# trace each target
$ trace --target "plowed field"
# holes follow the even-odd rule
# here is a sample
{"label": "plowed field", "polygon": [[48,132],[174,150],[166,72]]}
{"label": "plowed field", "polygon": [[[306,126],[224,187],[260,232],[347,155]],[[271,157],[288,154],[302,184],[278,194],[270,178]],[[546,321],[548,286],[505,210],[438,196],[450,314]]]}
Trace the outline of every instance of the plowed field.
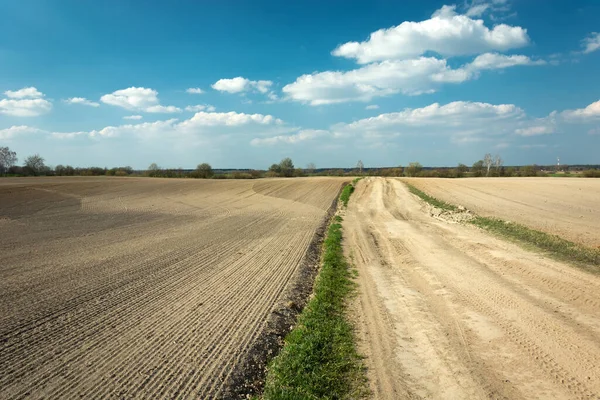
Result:
{"label": "plowed field", "polygon": [[[600,277],[494,237],[469,224],[458,224],[435,218],[428,213],[429,208],[397,179],[368,178],[359,182],[350,202],[343,222],[347,248],[359,273],[359,290],[356,311],[361,350],[365,353],[372,390],[376,399],[598,399],[600,394]],[[547,219],[562,220],[563,214],[548,214]],[[490,207],[482,200],[481,208]]]}
{"label": "plowed field", "polygon": [[558,235],[566,239],[591,247],[600,247],[600,179],[568,178],[464,178],[462,179],[410,179],[409,182],[429,194],[433,196],[451,203],[464,206],[480,215],[491,216],[520,223],[545,232]]}
{"label": "plowed field", "polygon": [[342,179],[274,179],[255,181],[216,181],[127,178],[76,178],[0,179],[0,387],[2,399],[27,398],[112,398],[219,397],[229,376],[261,333],[266,321],[288,289],[312,239],[342,185]]}

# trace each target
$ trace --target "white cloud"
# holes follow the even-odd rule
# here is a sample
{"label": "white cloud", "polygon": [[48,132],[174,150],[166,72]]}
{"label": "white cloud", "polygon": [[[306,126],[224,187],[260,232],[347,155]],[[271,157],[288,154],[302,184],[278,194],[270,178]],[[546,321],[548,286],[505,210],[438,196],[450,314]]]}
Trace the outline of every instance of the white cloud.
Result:
{"label": "white cloud", "polygon": [[[66,139],[85,138],[97,140],[102,138],[129,137],[133,136],[141,140],[163,140],[168,138],[178,140],[184,140],[194,138],[203,137],[209,140],[215,140],[232,134],[239,135],[277,135],[296,129],[286,126],[283,121],[270,115],[237,113],[236,112],[218,113],[199,112],[190,118],[181,122],[177,119],[112,126],[108,126],[98,130],[69,132],[53,132],[37,130],[37,132],[44,133],[58,139],[68,140]],[[134,115],[124,118],[129,119],[138,119],[142,117]]]}
{"label": "white cloud", "polygon": [[201,94],[206,93],[200,88],[189,88],[185,91],[189,94]]}
{"label": "white cloud", "polygon": [[198,112],[191,118],[180,123],[179,126],[184,129],[213,126],[238,126],[250,124],[267,125],[275,124],[282,125],[283,121],[270,115],[237,113],[235,112],[220,113]]}
{"label": "white cloud", "polygon": [[586,122],[595,120],[600,118],[600,100],[593,103],[582,109],[570,110],[562,111],[561,115],[564,119],[575,122]]}
{"label": "white cloud", "polygon": [[49,112],[52,108],[52,103],[44,99],[37,98],[35,99],[23,99],[21,100],[5,99],[0,100],[0,114],[22,117],[32,117],[41,115]]}
{"label": "white cloud", "polygon": [[528,45],[530,41],[526,29],[502,24],[496,25],[491,29],[485,26],[483,20],[475,20],[465,15],[458,15],[455,10],[455,6],[443,6],[440,10],[436,11],[429,20],[418,22],[412,22],[406,21],[397,26],[387,29],[382,29],[372,33],[367,41],[361,42],[348,42],[337,47],[331,54],[337,56],[355,59],[362,64],[378,61],[416,58],[428,51],[432,51],[447,57],[476,54],[489,51],[503,51]]}
{"label": "white cloud", "polygon": [[251,144],[255,146],[270,145],[281,144],[279,143],[288,144],[296,144],[307,140],[311,140],[320,137],[330,135],[330,132],[326,130],[301,130],[297,133],[292,135],[279,135],[271,137],[263,138],[255,138],[251,140]]}
{"label": "white cloud", "polygon": [[375,104],[371,104],[373,105],[369,105],[364,108],[367,110],[374,110],[379,109],[379,106]]}
{"label": "white cloud", "polygon": [[173,106],[169,106],[156,105],[146,108],[144,111],[151,113],[178,113],[182,111],[180,108]]}
{"label": "white cloud", "polygon": [[11,139],[18,136],[34,133],[43,132],[36,128],[31,127],[27,126],[13,126],[5,129],[0,129],[0,140],[6,140]]}
{"label": "white cloud", "polygon": [[283,87],[283,92],[287,94],[291,99],[315,105],[331,104],[352,101],[370,101],[374,98],[399,93],[407,95],[416,95],[435,92],[441,84],[458,83],[477,78],[479,70],[492,69],[498,69],[521,65],[541,65],[544,61],[534,61],[527,57],[520,55],[508,56],[492,53],[487,53],[477,57],[473,62],[457,69],[453,69],[449,67],[446,60],[432,57],[422,57],[410,60],[393,60],[370,64],[357,69],[345,72],[339,71],[328,71],[300,76],[296,81]]}
{"label": "white cloud", "polygon": [[490,4],[479,4],[471,6],[466,12],[465,15],[468,17],[478,17],[482,16],[485,12],[487,10],[490,8]]}
{"label": "white cloud", "polygon": [[159,104],[158,93],[156,90],[140,87],[131,87],[126,89],[118,90],[110,94],[103,95],[100,99],[103,103],[124,108],[133,111],[140,111],[154,113],[176,113],[182,111],[178,107],[172,106],[163,106]]}
{"label": "white cloud", "polygon": [[593,32],[586,38],[582,41],[582,45],[584,49],[582,52],[586,54],[589,53],[596,51],[600,49],[600,33],[596,32]]}
{"label": "white cloud", "polygon": [[130,120],[141,120],[143,117],[140,115],[131,115],[129,116],[124,116],[123,119]]}
{"label": "white cloud", "polygon": [[526,56],[522,55],[513,55],[509,56],[496,53],[486,53],[478,56],[469,64],[465,68],[472,70],[482,70],[499,69],[517,66],[530,66],[543,65],[548,64],[543,60],[533,60]]}
{"label": "white cloud", "polygon": [[221,79],[214,83],[211,87],[216,90],[224,92],[233,93],[239,93],[251,91],[257,91],[263,94],[268,93],[270,88],[272,85],[272,81],[265,80],[253,81],[246,78],[240,77],[236,77],[231,79]]}
{"label": "white cloud", "polygon": [[554,133],[556,129],[552,126],[546,125],[542,125],[540,126],[533,126],[526,128],[519,128],[515,130],[515,133],[522,136],[534,136]]}
{"label": "white cloud", "polygon": [[192,106],[187,106],[184,111],[193,112],[197,112],[204,111],[213,112],[217,109],[214,106],[210,105],[190,105]]}
{"label": "white cloud", "polygon": [[99,107],[100,104],[96,102],[91,101],[85,98],[79,97],[74,97],[63,101],[66,103],[71,104],[78,104],[85,105],[93,107]]}
{"label": "white cloud", "polygon": [[39,98],[44,97],[44,94],[40,92],[34,87],[27,87],[16,91],[12,91],[8,90],[4,92],[5,95],[10,98],[20,99],[27,98]]}
{"label": "white cloud", "polygon": [[412,109],[408,108],[400,112],[382,114],[375,117],[365,118],[349,124],[336,124],[332,128],[336,137],[361,136],[365,138],[376,139],[414,134],[423,135],[440,135],[449,137],[458,142],[468,142],[477,141],[484,137],[503,134],[508,135],[514,132],[515,127],[525,116],[524,111],[515,105],[509,104],[494,105],[487,103],[457,101],[442,105],[435,103],[425,107]]}

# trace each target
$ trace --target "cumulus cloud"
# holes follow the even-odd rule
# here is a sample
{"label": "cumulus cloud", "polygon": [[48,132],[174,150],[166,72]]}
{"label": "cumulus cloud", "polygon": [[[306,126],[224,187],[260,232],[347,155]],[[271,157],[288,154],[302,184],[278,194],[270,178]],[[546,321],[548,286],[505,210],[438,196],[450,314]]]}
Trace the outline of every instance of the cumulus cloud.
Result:
{"label": "cumulus cloud", "polygon": [[214,106],[210,105],[190,105],[185,108],[186,111],[191,112],[197,112],[204,111],[213,112],[217,109]]}
{"label": "cumulus cloud", "polygon": [[295,144],[320,137],[330,135],[330,132],[326,130],[312,130],[301,130],[294,134],[290,135],[279,135],[271,137],[263,138],[255,138],[251,140],[251,144],[255,146],[269,145],[282,144]]}
{"label": "cumulus cloud", "polygon": [[205,127],[220,126],[224,127],[229,126],[238,126],[251,124],[266,125],[278,124],[279,125],[283,124],[283,121],[270,115],[256,114],[249,114],[233,112],[221,113],[198,112],[191,118],[180,123],[179,127],[183,129],[191,129],[201,127]]}
{"label": "cumulus cloud", "polygon": [[126,89],[118,90],[110,94],[103,95],[100,100],[104,103],[133,111],[139,111],[153,113],[174,113],[181,112],[180,108],[173,106],[163,106],[159,104],[158,93],[157,91],[149,88],[137,87],[131,87]]}
{"label": "cumulus cloud", "polygon": [[40,92],[34,87],[28,87],[15,91],[8,90],[3,93],[9,98],[7,99],[0,99],[0,115],[5,115],[21,117],[32,117],[44,114],[48,112],[52,109],[52,103],[49,101],[42,98],[44,94]]}
{"label": "cumulus cloud", "polygon": [[79,97],[75,97],[64,100],[65,103],[70,104],[79,104],[94,107],[99,107],[100,104],[96,102],[91,101],[85,98]]}
{"label": "cumulus cloud", "polygon": [[582,109],[568,110],[562,112],[561,115],[564,119],[571,121],[578,122],[585,122],[592,121],[600,119],[600,100],[593,103]]}
{"label": "cumulus cloud", "polygon": [[333,55],[353,59],[362,64],[386,60],[398,60],[416,58],[431,50],[445,57],[469,55],[492,51],[505,51],[511,49],[523,47],[531,43],[526,29],[502,24],[496,25],[491,29],[485,26],[483,20],[475,20],[466,15],[457,15],[455,6],[443,6],[440,10],[436,11],[429,20],[418,22],[406,21],[397,26],[386,29],[381,29],[372,33],[367,41],[361,42],[348,42],[337,47],[332,53]]}
{"label": "cumulus cloud", "polygon": [[502,104],[496,105],[487,103],[463,101],[456,101],[443,105],[435,103],[419,108],[408,108],[398,112],[386,113],[349,123],[339,123],[332,126],[327,130],[302,130],[286,135],[274,135],[270,137],[254,138],[251,143],[256,146],[287,144],[296,144],[316,138],[322,141],[326,139],[359,140],[362,146],[377,146],[382,145],[402,136],[427,136],[447,138],[456,143],[471,143],[485,140],[502,139],[514,135],[517,128],[540,122],[528,119],[525,111],[513,104]]}
{"label": "cumulus cloud", "polygon": [[556,129],[552,126],[546,125],[542,125],[540,126],[533,126],[525,128],[519,128],[515,130],[515,133],[522,136],[534,136],[554,133]]}
{"label": "cumulus cloud", "polygon": [[469,64],[465,68],[472,70],[480,70],[501,69],[516,66],[529,66],[544,65],[548,63],[543,60],[535,60],[523,55],[511,55],[509,56],[496,53],[486,53],[478,56]]}
{"label": "cumulus cloud", "polygon": [[229,79],[221,79],[214,83],[211,87],[216,90],[223,92],[234,93],[239,93],[252,91],[256,91],[263,94],[268,93],[272,85],[272,81],[264,80],[253,81],[243,77],[236,77]]}
{"label": "cumulus cloud", "polygon": [[[238,112],[217,113],[199,112],[190,118],[182,121],[176,119],[109,126],[100,129],[88,131],[60,132],[49,131],[25,126],[17,126],[0,131],[0,139],[13,137],[27,133],[39,133],[56,139],[67,140],[77,139],[100,140],[104,138],[133,137],[142,140],[164,140],[168,138],[175,140],[192,140],[202,138],[212,141],[233,135],[275,136],[298,129],[284,125],[283,121],[270,115],[237,113]],[[138,120],[143,117],[135,114],[124,118],[130,120]]]}
{"label": "cumulus cloud", "polygon": [[583,51],[584,54],[590,53],[596,51],[600,49],[600,33],[596,32],[593,32],[586,38],[582,41]]}
{"label": "cumulus cloud", "polygon": [[40,92],[34,87],[27,87],[16,91],[7,90],[3,93],[9,98],[19,99],[28,98],[39,98],[44,97],[44,94]]}
{"label": "cumulus cloud", "polygon": [[21,100],[5,99],[0,100],[0,114],[21,117],[35,117],[49,112],[52,108],[52,104],[44,99],[39,98],[35,99],[23,99]]}
{"label": "cumulus cloud", "polygon": [[417,95],[437,91],[441,84],[454,84],[477,78],[480,70],[499,69],[522,65],[542,65],[544,61],[533,61],[529,57],[520,55],[507,56],[494,53],[487,53],[479,56],[472,62],[456,69],[449,67],[446,60],[432,57],[422,57],[410,60],[392,60],[374,63],[349,71],[328,71],[300,76],[296,81],[283,87],[282,91],[294,100],[315,105],[332,104],[353,101],[370,101],[374,98],[399,93],[407,95]]}
{"label": "cumulus cloud", "polygon": [[27,126],[21,125],[23,126],[14,126],[4,129],[0,129],[0,140],[8,140],[20,136],[28,134],[44,132],[39,129]]}
{"label": "cumulus cloud", "polygon": [[485,12],[487,10],[490,8],[490,4],[478,4],[470,7],[464,14],[468,17],[478,17],[482,16]]}
{"label": "cumulus cloud", "polygon": [[189,88],[185,91],[189,94],[201,94],[205,92],[200,88]]}

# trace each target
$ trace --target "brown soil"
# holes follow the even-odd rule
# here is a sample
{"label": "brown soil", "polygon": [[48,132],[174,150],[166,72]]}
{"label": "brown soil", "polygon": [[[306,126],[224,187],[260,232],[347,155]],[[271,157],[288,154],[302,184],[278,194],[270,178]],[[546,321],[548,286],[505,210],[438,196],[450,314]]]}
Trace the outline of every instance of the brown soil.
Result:
{"label": "brown soil", "polygon": [[125,178],[0,179],[0,386],[3,398],[114,398],[225,397],[240,365],[246,365],[249,352],[264,334],[273,313],[282,311],[303,274],[300,266],[310,258],[308,248],[343,183],[343,179],[273,179],[257,181],[216,181]]}
{"label": "brown soil", "polygon": [[591,247],[600,248],[600,179],[570,178],[475,178],[453,179],[423,179],[415,178],[406,180],[430,195],[456,205],[462,205],[480,215],[495,217],[520,223],[545,232],[558,235],[572,241]]}
{"label": "brown soil", "polygon": [[[430,215],[426,206],[397,179],[368,178],[360,181],[351,199],[344,220],[346,248],[359,272],[359,295],[355,314],[361,352],[365,354],[373,397],[379,399],[597,399],[600,392],[600,278],[486,234],[473,226],[448,222]],[[559,219],[563,216],[555,210],[552,216]],[[481,207],[489,207],[485,199]]]}

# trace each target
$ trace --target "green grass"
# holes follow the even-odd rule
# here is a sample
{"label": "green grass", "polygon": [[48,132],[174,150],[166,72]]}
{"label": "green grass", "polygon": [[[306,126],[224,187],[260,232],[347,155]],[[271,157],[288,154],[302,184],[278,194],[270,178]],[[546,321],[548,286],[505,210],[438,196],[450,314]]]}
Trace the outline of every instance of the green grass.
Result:
{"label": "green grass", "polygon": [[[564,239],[558,236],[532,229],[520,224],[490,217],[475,216],[469,223],[516,242],[522,244],[541,250],[558,259],[571,262],[577,266],[592,272],[600,273],[600,250],[579,245]],[[413,186],[405,182],[411,192],[430,204],[436,207],[451,211],[457,211],[458,207],[442,201],[430,196]]]}
{"label": "green grass", "polygon": [[341,217],[336,216],[330,226],[325,240],[321,271],[316,279],[313,296],[299,317],[297,325],[285,338],[285,344],[280,354],[269,363],[263,399],[285,399],[290,400],[313,399],[354,399],[366,396],[366,378],[360,355],[356,352],[353,330],[346,317],[347,299],[354,290],[355,284],[351,279],[352,273],[343,255]]}
{"label": "green grass", "polygon": [[[533,246],[538,249],[549,252],[553,256],[562,260],[574,262],[578,264],[587,264],[596,267],[600,266],[600,250],[595,249],[582,246],[564,239],[558,236],[532,229],[518,223],[510,222],[495,218],[478,216],[469,222],[496,234]],[[600,269],[587,267],[586,269],[596,272],[600,272]]]}
{"label": "green grass", "polygon": [[408,183],[404,182],[408,188],[410,192],[416,195],[428,203],[436,207],[444,210],[453,211],[458,211],[458,207],[433,197],[420,190],[414,186]]}
{"label": "green grass", "polygon": [[351,194],[354,192],[355,188],[353,184],[349,184],[344,187],[340,196],[340,201],[343,203],[344,207],[347,207]]}

